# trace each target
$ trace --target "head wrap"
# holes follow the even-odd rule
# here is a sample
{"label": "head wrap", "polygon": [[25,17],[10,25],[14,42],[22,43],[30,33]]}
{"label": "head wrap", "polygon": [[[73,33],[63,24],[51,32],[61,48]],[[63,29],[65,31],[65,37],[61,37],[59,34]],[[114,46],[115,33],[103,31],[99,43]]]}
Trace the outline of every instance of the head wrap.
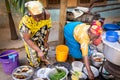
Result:
{"label": "head wrap", "polygon": [[102,29],[101,22],[97,21],[99,20],[94,20],[91,27],[90,26],[90,31],[94,34],[98,36],[100,36],[102,33]]}
{"label": "head wrap", "polygon": [[30,1],[25,3],[25,7],[27,7],[30,12],[34,15],[41,14],[43,10],[43,6],[42,3],[41,3],[38,1]]}

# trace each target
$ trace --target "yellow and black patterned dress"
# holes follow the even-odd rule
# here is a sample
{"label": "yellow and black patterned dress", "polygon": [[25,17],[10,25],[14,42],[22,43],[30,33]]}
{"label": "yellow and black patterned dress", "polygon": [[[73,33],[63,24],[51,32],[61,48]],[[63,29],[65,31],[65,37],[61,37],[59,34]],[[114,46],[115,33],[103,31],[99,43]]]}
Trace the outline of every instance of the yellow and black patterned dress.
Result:
{"label": "yellow and black patterned dress", "polygon": [[24,41],[23,37],[23,33],[27,33],[31,34],[31,39],[40,49],[45,54],[47,54],[48,50],[48,48],[44,48],[44,40],[47,33],[47,29],[49,31],[51,27],[51,18],[43,20],[41,20],[38,22],[33,19],[30,15],[25,15],[22,19],[19,25],[19,28],[20,34],[24,42],[25,47],[27,55],[28,62],[29,62],[31,66],[36,67],[38,67],[40,64],[40,59],[36,53],[35,50],[34,50]]}

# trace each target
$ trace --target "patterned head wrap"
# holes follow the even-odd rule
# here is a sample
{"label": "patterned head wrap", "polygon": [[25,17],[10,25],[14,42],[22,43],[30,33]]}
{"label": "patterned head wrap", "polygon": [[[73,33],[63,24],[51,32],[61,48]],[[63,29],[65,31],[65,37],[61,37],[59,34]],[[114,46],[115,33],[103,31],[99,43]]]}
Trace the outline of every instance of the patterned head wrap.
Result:
{"label": "patterned head wrap", "polygon": [[41,3],[38,1],[30,1],[25,3],[25,7],[27,7],[30,12],[34,15],[41,14],[43,11],[43,7],[42,3]]}
{"label": "patterned head wrap", "polygon": [[102,29],[101,22],[97,21],[99,20],[94,20],[90,29],[91,32],[96,35],[99,36],[102,34]]}

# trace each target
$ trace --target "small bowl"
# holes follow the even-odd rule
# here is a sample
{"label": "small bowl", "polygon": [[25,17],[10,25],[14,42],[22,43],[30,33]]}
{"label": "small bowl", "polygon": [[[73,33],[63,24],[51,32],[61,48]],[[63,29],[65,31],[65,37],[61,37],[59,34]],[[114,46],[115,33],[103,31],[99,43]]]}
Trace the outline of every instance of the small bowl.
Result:
{"label": "small bowl", "polygon": [[[95,78],[99,76],[99,72],[98,69],[92,66],[90,66],[91,69],[93,73]],[[88,75],[88,73],[86,67],[84,67],[83,70],[84,73]]]}
{"label": "small bowl", "polygon": [[93,53],[91,57],[92,63],[95,67],[100,67],[102,64],[104,60],[104,56],[103,53],[97,52],[95,53]]}
{"label": "small bowl", "polygon": [[52,69],[48,68],[42,68],[38,70],[37,73],[37,77],[42,78],[47,78],[47,73]]}

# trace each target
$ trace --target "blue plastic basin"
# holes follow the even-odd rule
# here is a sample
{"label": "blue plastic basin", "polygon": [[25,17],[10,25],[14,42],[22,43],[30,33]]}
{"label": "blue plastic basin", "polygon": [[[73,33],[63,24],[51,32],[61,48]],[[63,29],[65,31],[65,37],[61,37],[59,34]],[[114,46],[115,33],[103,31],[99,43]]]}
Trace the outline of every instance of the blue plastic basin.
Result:
{"label": "blue plastic basin", "polygon": [[106,24],[102,27],[107,31],[111,31],[120,30],[120,26],[115,24]]}
{"label": "blue plastic basin", "polygon": [[119,36],[117,32],[113,31],[106,31],[106,40],[112,42],[117,42],[119,38]]}

